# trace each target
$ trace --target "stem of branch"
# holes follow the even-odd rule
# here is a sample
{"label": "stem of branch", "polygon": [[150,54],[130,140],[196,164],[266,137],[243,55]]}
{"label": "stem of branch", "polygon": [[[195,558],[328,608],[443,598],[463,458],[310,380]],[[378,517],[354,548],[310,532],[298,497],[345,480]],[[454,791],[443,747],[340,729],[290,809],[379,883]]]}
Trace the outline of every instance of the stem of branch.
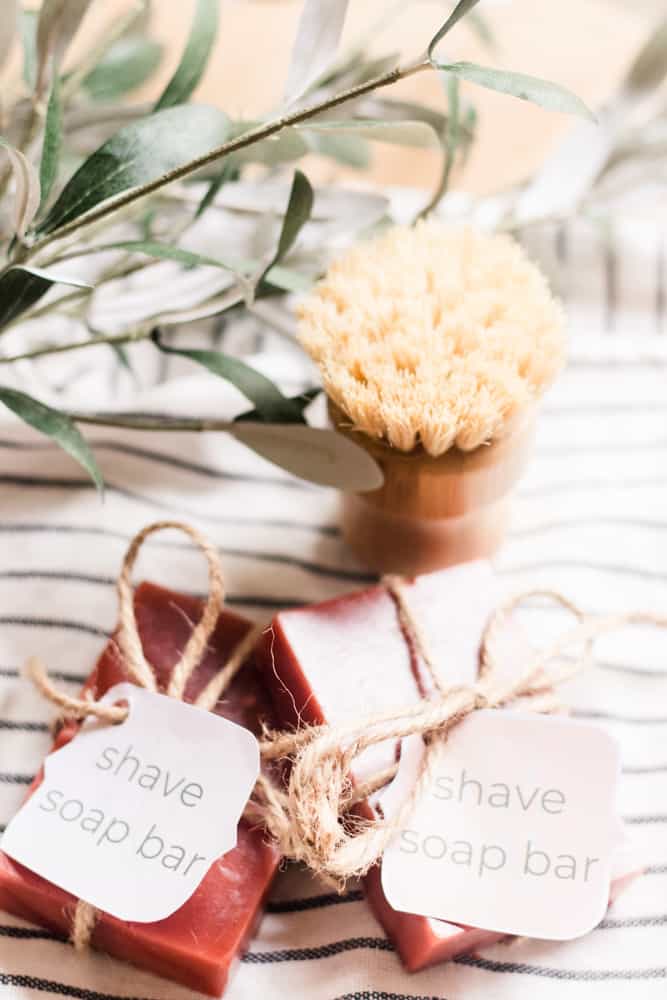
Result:
{"label": "stem of branch", "polygon": [[170,417],[115,414],[95,414],[76,412],[70,412],[66,414],[76,423],[144,431],[168,431],[185,432],[226,431],[235,426],[233,422],[220,420],[195,418],[174,418]]}
{"label": "stem of branch", "polygon": [[183,178],[227,155],[270,137],[288,127],[297,125],[317,115],[372,91],[389,86],[407,77],[431,68],[431,63],[425,58],[403,67],[399,66],[381,76],[357,85],[331,97],[292,112],[257,127],[225,143],[200,157],[174,169],[144,185],[125,192],[79,218],[63,225],[28,248],[25,259],[32,258],[48,245],[98,221],[145,196],[159,190],[172,182]]}
{"label": "stem of branch", "polygon": [[150,329],[140,328],[140,329],[122,334],[96,337],[92,339],[58,345],[51,345],[28,352],[16,355],[0,357],[0,365],[9,364],[27,360],[33,360],[46,355],[64,353],[101,345],[121,345],[148,339],[150,335]]}

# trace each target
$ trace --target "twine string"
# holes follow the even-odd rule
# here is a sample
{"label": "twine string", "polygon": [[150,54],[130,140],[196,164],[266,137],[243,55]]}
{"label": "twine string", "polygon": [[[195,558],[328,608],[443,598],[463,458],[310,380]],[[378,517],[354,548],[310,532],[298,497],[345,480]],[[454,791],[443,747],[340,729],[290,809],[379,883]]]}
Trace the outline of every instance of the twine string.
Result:
{"label": "twine string", "polygon": [[[561,594],[549,591],[530,591],[513,598],[495,611],[482,635],[479,678],[474,685],[445,688],[438,682],[436,666],[425,645],[423,635],[408,604],[403,584],[390,577],[386,582],[400,608],[401,623],[432,674],[438,693],[409,707],[365,717],[345,725],[305,728],[292,735],[293,745],[289,746],[289,735],[267,733],[261,747],[264,759],[286,755],[292,763],[286,791],[269,802],[263,801],[263,821],[285,855],[302,863],[341,890],[349,878],[363,876],[380,858],[398,830],[403,827],[429,780],[438,742],[471,713],[481,708],[500,708],[529,698],[529,710],[545,713],[558,709],[554,688],[577,675],[591,662],[594,641],[603,634],[630,625],[650,625],[667,629],[667,616],[644,612],[603,616],[587,615]],[[355,789],[349,776],[355,759],[369,748],[388,740],[394,741],[419,733],[427,743],[419,775],[407,798],[392,817],[369,820],[356,814],[350,822],[349,809],[395,777],[396,765],[383,770]],[[531,657],[512,678],[503,673],[496,646],[501,629],[526,598],[547,597],[574,615],[578,623]],[[580,652],[569,662],[562,659],[572,648]]]}
{"label": "twine string", "polygon": [[[409,604],[404,580],[393,576],[383,581],[394,600],[402,630],[430,673],[434,692],[411,705],[371,714],[341,725],[304,726],[295,731],[265,731],[259,745],[263,762],[290,762],[286,783],[278,783],[261,773],[243,816],[263,824],[284,857],[304,863],[317,875],[341,890],[349,878],[364,875],[381,857],[393,837],[407,819],[429,779],[438,745],[454,727],[479,708],[497,709],[527,700],[530,711],[549,713],[560,708],[554,689],[589,666],[597,637],[627,625],[650,625],[667,629],[667,617],[643,611],[605,616],[587,615],[559,592],[539,590],[520,594],[495,610],[482,635],[477,683],[448,687]],[[210,591],[204,611],[171,675],[166,694],[182,699],[188,680],[200,660],[223,604],[224,590],[217,551],[197,531],[177,522],[161,522],[142,531],[130,546],[119,579],[120,623],[119,644],[136,682],[156,691],[154,672],[145,659],[134,616],[130,573],[140,546],[150,533],[170,526],[186,532],[208,558]],[[427,744],[417,781],[393,817],[369,820],[354,811],[356,805],[392,781],[398,765],[389,766],[355,787],[350,776],[355,760],[371,746],[419,734]],[[535,650],[512,676],[502,669],[504,657],[499,653],[501,632],[524,600],[537,597],[550,599],[574,616],[577,622],[542,650]],[[30,669],[41,692],[75,719],[93,715],[111,722],[120,721],[119,706],[102,706],[93,701],[71,699],[57,691],[33,659]],[[223,668],[204,688],[195,704],[211,710],[254,646],[262,629],[252,629],[238,645]],[[89,943],[91,922],[81,901],[75,915],[73,939]]]}
{"label": "twine string", "polygon": [[[145,657],[136,619],[131,575],[141,547],[149,535],[171,528],[185,533],[203,553],[207,560],[209,573],[209,590],[200,619],[194,627],[179,659],[172,669],[165,694],[178,700],[183,699],[187,684],[201,660],[224,605],[225,592],[221,564],[217,550],[209,540],[189,525],[176,521],[160,521],[147,526],[133,538],[124,557],[117,584],[119,623],[116,640],[129,676],[139,686],[153,692],[158,692],[158,683],[153,669]],[[73,698],[58,690],[50,679],[44,666],[38,658],[32,657],[26,665],[26,673],[43,696],[59,707],[64,717],[79,720],[92,716],[111,724],[122,723],[127,717],[129,709],[125,706],[98,702],[91,698]],[[228,660],[197,697],[195,705],[211,711],[238,671],[257,640],[261,629],[256,627],[249,630],[233,650]],[[70,938],[76,949],[83,950],[89,946],[98,914],[96,907],[80,898],[76,903]]]}

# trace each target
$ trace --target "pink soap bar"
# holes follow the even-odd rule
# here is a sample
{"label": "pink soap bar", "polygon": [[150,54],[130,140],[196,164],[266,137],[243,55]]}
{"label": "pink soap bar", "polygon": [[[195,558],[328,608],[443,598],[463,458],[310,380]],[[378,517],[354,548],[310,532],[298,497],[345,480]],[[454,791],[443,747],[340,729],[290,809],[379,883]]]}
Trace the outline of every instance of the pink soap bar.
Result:
{"label": "pink soap bar", "polygon": [[[101,912],[94,927],[92,943],[95,948],[192,988],[218,996],[224,991],[232,964],[246,946],[260,916],[265,898],[279,862],[278,852],[267,843],[263,831],[242,821],[239,827],[237,846],[214,863],[193,896],[172,916],[154,923],[124,922]],[[190,634],[191,624],[201,617],[201,601],[145,583],[135,593],[135,611],[145,654],[163,688]],[[68,936],[76,901],[72,896],[0,853],[0,908]],[[276,722],[255,665],[247,662],[234,678],[215,711],[257,733],[261,721]],[[208,645],[207,653],[188,684],[185,699],[191,702],[218,671],[250,626],[246,620],[224,610]],[[117,647],[112,640],[106,648],[85,687],[98,697],[128,676]],[[60,733],[55,746],[61,746],[76,734],[76,724],[67,724]],[[220,767],[233,766],[234,762],[221,760]],[[38,775],[32,789],[42,780]]]}
{"label": "pink soap bar", "polygon": [[[257,650],[257,660],[272,694],[281,725],[340,723],[352,721],[361,715],[411,705],[433,689],[433,682],[416,652],[411,649],[399,623],[395,601],[381,586],[311,606],[278,613]],[[490,615],[503,597],[490,565],[479,561],[418,577],[406,584],[406,598],[434,660],[442,670],[446,684],[472,683],[477,676],[480,637]],[[374,867],[364,879],[367,900],[408,970],[412,971],[501,940],[506,935],[393,910],[383,893],[379,866]],[[388,743],[372,749],[356,761],[352,777],[359,780],[394,763],[396,747]],[[509,630],[495,646],[501,669],[514,671],[523,641],[521,634]],[[360,814],[373,819],[373,808],[368,802],[359,805]]]}

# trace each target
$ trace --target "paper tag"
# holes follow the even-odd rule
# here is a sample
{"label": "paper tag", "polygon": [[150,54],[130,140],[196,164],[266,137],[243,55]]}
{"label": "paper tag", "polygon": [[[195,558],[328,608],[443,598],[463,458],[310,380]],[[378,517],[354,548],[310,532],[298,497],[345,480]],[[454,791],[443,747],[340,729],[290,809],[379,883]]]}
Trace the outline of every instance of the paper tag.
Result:
{"label": "paper tag", "polygon": [[[429,777],[409,819],[403,823],[383,857],[381,872],[383,889],[391,906],[398,910],[515,935],[560,940],[583,936],[601,921],[608,905],[613,851],[624,839],[615,806],[620,759],[616,743],[603,730],[576,720],[520,712],[483,710],[474,713],[452,730],[446,742],[438,743]],[[393,815],[414,786],[426,748],[420,735],[403,740],[398,774],[381,801],[385,815]]]}
{"label": "paper tag", "polygon": [[101,702],[128,702],[129,717],[118,726],[89,719],[72,741],[46,758],[44,779],[7,827],[1,848],[12,858],[65,890],[120,919],[144,922],[163,920],[184,904],[197,888],[212,864],[236,845],[238,823],[259,774],[259,749],[255,737],[247,730],[215,714],[123,682],[110,689]]}

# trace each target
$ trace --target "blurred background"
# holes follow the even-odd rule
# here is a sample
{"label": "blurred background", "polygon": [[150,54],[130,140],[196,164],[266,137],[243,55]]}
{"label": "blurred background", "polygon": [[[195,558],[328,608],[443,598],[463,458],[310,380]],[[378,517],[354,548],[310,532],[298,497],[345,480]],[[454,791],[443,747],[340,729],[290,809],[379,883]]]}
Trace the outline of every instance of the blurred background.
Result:
{"label": "blurred background", "polygon": [[[666,10],[664,0],[495,0],[483,0],[479,8],[492,32],[491,47],[481,41],[478,33],[464,20],[447,44],[447,55],[534,74],[566,85],[596,109],[613,93],[652,23]],[[267,114],[280,103],[301,4],[300,0],[220,0],[221,24],[217,45],[195,98],[220,105],[234,117],[250,118]],[[463,172],[454,178],[454,186],[478,194],[489,194],[530,177],[571,121],[560,115],[474,87],[474,101],[479,114],[479,135]],[[399,11],[386,28],[388,0],[352,0],[343,43],[372,36],[371,51],[398,51],[407,57],[418,55],[453,4],[439,0],[399,0],[393,7]],[[149,99],[160,93],[177,65],[192,17],[195,0],[154,0],[151,33],[164,47],[163,61],[153,79],[133,96]],[[412,185],[432,188],[440,169],[438,152],[374,145],[373,168],[363,183]],[[71,54],[71,60],[123,10],[131,7],[131,0],[106,0],[92,6]],[[446,102],[436,74],[421,74],[392,88],[391,96],[414,99],[444,107]],[[308,174],[316,181],[346,180],[359,183],[359,174],[346,178],[346,169],[328,162],[307,164]]]}

